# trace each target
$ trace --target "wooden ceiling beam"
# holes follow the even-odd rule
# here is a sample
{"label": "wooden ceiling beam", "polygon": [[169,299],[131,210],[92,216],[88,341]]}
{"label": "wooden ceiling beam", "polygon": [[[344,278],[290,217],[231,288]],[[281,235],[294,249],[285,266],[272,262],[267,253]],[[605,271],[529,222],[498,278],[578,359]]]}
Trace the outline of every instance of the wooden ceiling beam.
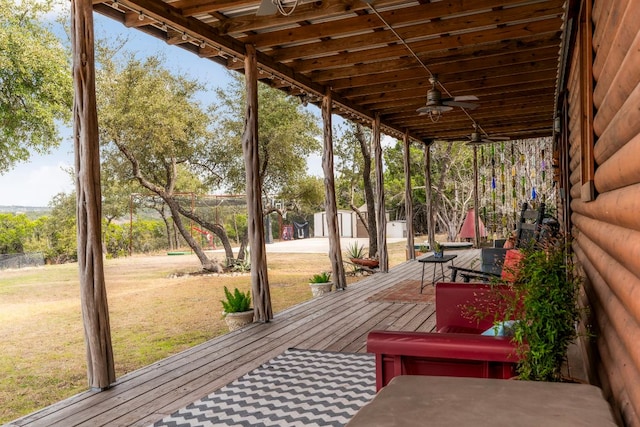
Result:
{"label": "wooden ceiling beam", "polygon": [[[516,39],[528,36],[533,33],[540,34],[553,32],[558,36],[557,43],[558,49],[560,44],[558,28],[559,19],[516,24],[503,28],[487,29],[456,35],[445,35],[432,39],[410,44],[415,53],[420,57],[427,55],[430,51],[440,51],[468,45],[488,45],[506,39]],[[336,51],[330,55],[318,58],[302,60],[296,57],[285,60],[281,58],[281,50],[275,51],[273,55],[274,60],[283,62],[294,61],[289,65],[299,72],[304,73],[322,69],[326,70],[351,66],[369,62],[401,58],[411,56],[403,45],[395,44],[389,46],[375,47],[353,52],[345,52],[344,45],[342,51]],[[315,45],[307,46],[308,51],[315,49]]]}
{"label": "wooden ceiling beam", "polygon": [[[292,28],[251,35],[239,39],[242,41],[255,44],[256,48],[263,48],[310,41],[331,37],[342,36],[364,32],[370,32],[375,28],[387,29],[384,23],[373,12],[336,21],[330,21],[296,28]],[[433,3],[426,7],[420,4],[410,7],[379,12],[381,17],[394,28],[407,26],[411,24],[429,25],[429,21],[443,17],[462,13],[464,7],[465,15],[480,11],[522,3],[522,0],[478,0],[463,2],[459,0],[454,2],[439,2]]]}
{"label": "wooden ceiling beam", "polygon": [[[488,116],[494,115],[498,112],[505,115],[512,114],[519,114],[523,112],[545,113],[553,109],[552,102],[548,101],[548,97],[534,99],[530,104],[522,103],[521,99],[511,100],[511,104],[495,105],[484,105],[475,110],[469,112],[474,120],[478,121]],[[387,110],[380,116],[387,120],[397,122],[403,120],[417,120],[418,117],[425,117],[420,115],[415,111],[408,109],[394,109]]]}
{"label": "wooden ceiling beam", "polygon": [[[280,14],[269,16],[257,16],[253,13],[248,14],[233,18],[223,20],[217,23],[213,24],[220,33],[225,35],[242,34],[254,31],[258,31],[276,27],[287,26],[301,22],[327,18],[351,16],[355,13],[370,8],[363,0],[323,0],[319,2],[311,2],[298,5],[294,14],[288,16],[284,16]],[[377,7],[381,8],[406,3],[406,0],[376,0]]]}
{"label": "wooden ceiling beam", "polygon": [[[510,136],[513,140],[517,134],[523,138],[527,138],[533,135],[539,135],[552,136],[552,122],[544,120],[540,121],[532,121],[517,123],[510,123],[489,125],[481,124],[482,128],[491,136]],[[419,128],[407,128],[419,139],[442,139],[459,138],[462,140],[466,138],[472,128],[456,129],[453,130],[445,128],[431,130],[427,127],[421,127]]]}
{"label": "wooden ceiling beam", "polygon": [[[553,117],[553,108],[550,115],[548,107],[532,107],[534,108],[522,109],[502,110],[486,111],[482,113],[476,113],[473,117],[474,121],[483,125],[490,125],[497,116],[501,120],[514,122],[526,120],[530,120],[537,121],[543,119],[547,119],[551,124]],[[414,117],[398,118],[393,119],[398,126],[405,127],[417,126],[425,123],[425,120],[429,121],[431,119],[427,116],[421,116],[415,115]],[[468,122],[469,128],[472,129],[472,122],[463,118],[458,120],[450,120],[445,112],[440,120],[446,121],[448,126],[461,127],[465,127]]]}
{"label": "wooden ceiling beam", "polygon": [[[533,15],[539,6],[538,4],[524,6],[457,17],[394,29],[409,45],[416,44],[423,40],[438,38],[447,35],[461,32],[468,33],[479,31],[485,31],[492,26],[498,26],[507,28],[511,25],[531,24],[548,20],[554,20],[562,15],[563,9],[554,5],[547,10],[544,16]],[[399,41],[393,32],[386,30],[327,40],[318,40],[314,43],[306,43],[278,49],[273,56],[279,61],[284,61],[296,59],[309,59],[333,54],[346,50],[354,50],[399,43]],[[338,20],[334,25],[341,25]],[[415,49],[417,53],[421,49]],[[325,36],[330,37],[331,33]]]}
{"label": "wooden ceiling beam", "polygon": [[[549,77],[545,70],[557,70],[558,57],[552,58],[541,63],[528,61],[524,55],[522,62],[503,64],[497,61],[492,68],[487,62],[479,63],[480,67],[474,68],[471,63],[460,66],[447,64],[447,67],[435,67],[431,70],[438,75],[440,80],[451,94],[461,87],[458,83],[467,81],[484,82],[494,80],[498,77],[512,77],[513,83],[529,77],[533,77],[539,80],[533,73],[545,74],[545,78]],[[429,86],[428,77],[422,69],[412,69],[390,74],[382,73],[371,76],[337,81],[331,81],[327,83],[336,91],[340,91],[344,96],[351,97],[386,91],[387,87],[397,88],[403,85],[410,86],[412,82],[417,86],[425,83]],[[451,69],[455,70],[456,74],[446,74]],[[482,77],[478,74],[482,72]]]}
{"label": "wooden ceiling beam", "polygon": [[[548,47],[546,48],[536,49],[529,51],[520,51],[515,54],[506,53],[502,55],[491,56],[486,58],[474,58],[464,61],[453,63],[448,62],[431,64],[429,68],[433,73],[442,76],[452,69],[459,73],[470,71],[476,72],[483,69],[492,69],[504,66],[516,66],[533,61],[540,61],[548,59],[555,60],[557,64],[559,59],[557,47]],[[384,84],[388,82],[397,82],[403,80],[409,80],[422,77],[428,80],[428,76],[423,68],[415,66],[411,68],[402,69],[392,72],[370,74],[341,79],[325,81],[325,83],[330,84],[332,88],[338,90],[347,88],[352,89],[373,84]],[[387,63],[384,65],[391,66],[393,62]]]}
{"label": "wooden ceiling beam", "polygon": [[[555,87],[554,82],[542,78],[535,80],[514,79],[514,80],[506,79],[504,84],[501,85],[496,78],[492,79],[493,86],[484,86],[482,76],[477,80],[471,80],[468,84],[459,86],[451,85],[456,90],[450,90],[454,94],[474,95],[480,97],[489,95],[497,93],[503,93],[514,92],[531,89],[542,89],[546,87]],[[420,91],[420,87],[416,86],[406,89],[392,90],[387,92],[381,91],[369,93],[357,96],[350,96],[344,91],[339,91],[340,95],[354,102],[365,104],[371,104],[377,102],[381,102],[390,101],[398,99],[420,99],[426,102],[427,94],[426,90]],[[546,75],[554,71],[548,70]]]}
{"label": "wooden ceiling beam", "polygon": [[[502,41],[483,46],[477,45],[424,52],[420,55],[420,59],[428,66],[435,64],[455,63],[477,57],[486,57],[508,53],[519,52],[544,48],[551,46],[559,49],[559,41],[556,33],[546,33],[525,37],[514,40]],[[369,62],[342,68],[336,68],[328,70],[318,70],[310,72],[308,76],[315,81],[320,82],[334,81],[356,77],[369,74],[386,72],[398,68],[411,68],[420,66],[412,56],[398,60]]]}

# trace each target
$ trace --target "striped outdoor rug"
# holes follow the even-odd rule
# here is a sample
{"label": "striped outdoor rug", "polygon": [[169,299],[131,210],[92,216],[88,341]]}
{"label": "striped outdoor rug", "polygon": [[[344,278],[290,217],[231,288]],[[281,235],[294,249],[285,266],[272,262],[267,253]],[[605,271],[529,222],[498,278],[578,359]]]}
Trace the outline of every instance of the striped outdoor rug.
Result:
{"label": "striped outdoor rug", "polygon": [[155,423],[155,427],[200,426],[344,426],[358,410],[375,397],[375,365],[373,355],[367,354],[341,353],[307,350],[290,349],[275,358],[223,388]]}

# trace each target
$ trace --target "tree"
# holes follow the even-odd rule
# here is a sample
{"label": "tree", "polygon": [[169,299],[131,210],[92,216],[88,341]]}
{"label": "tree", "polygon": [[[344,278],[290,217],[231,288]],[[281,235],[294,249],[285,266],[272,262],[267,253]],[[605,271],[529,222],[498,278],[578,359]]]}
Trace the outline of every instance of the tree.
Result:
{"label": "tree", "polygon": [[32,221],[29,220],[25,214],[16,215],[8,213],[4,214],[0,213],[0,254],[19,254],[24,253],[24,243],[33,231],[33,226]]}
{"label": "tree", "polygon": [[[98,103],[101,141],[104,151],[117,150],[123,157],[112,157],[129,163],[132,177],[144,188],[162,198],[171,212],[176,228],[198,257],[205,270],[219,270],[217,264],[209,259],[183,222],[182,216],[193,217],[192,213],[180,204],[175,196],[179,191],[179,171],[184,168],[195,174],[203,157],[207,152],[210,139],[208,114],[194,98],[201,87],[198,83],[183,76],[172,74],[162,67],[161,59],[153,56],[141,61],[129,54],[122,66],[103,57],[102,70],[98,75]],[[213,232],[226,234],[223,227],[214,226]],[[224,249],[231,251],[228,238]]]}
{"label": "tree", "polygon": [[441,232],[445,232],[449,241],[454,241],[462,224],[473,197],[473,178],[472,155],[471,149],[465,144],[461,142],[448,142],[432,144],[432,165],[433,209]]}
{"label": "tree", "polygon": [[[259,146],[260,162],[259,169],[264,197],[268,200],[278,196],[283,189],[306,176],[306,159],[312,153],[320,149],[319,137],[320,133],[316,118],[310,113],[304,110],[297,99],[263,84],[259,84]],[[217,109],[215,142],[211,150],[210,163],[218,164],[224,171],[220,173],[224,178],[223,187],[230,192],[241,193],[245,192],[245,176],[241,142],[245,119],[244,114],[245,92],[243,79],[236,77],[229,87],[217,90],[217,95],[220,100]]]}
{"label": "tree", "polygon": [[[339,185],[342,202],[347,204],[356,213],[368,232],[369,240],[368,254],[370,258],[376,255],[378,250],[374,192],[374,186],[372,178],[371,132],[360,124],[350,123],[347,129],[338,140],[336,146],[336,152],[339,158],[337,167],[340,175]],[[363,217],[356,203],[360,204],[362,200],[365,204],[367,211],[366,219]],[[348,203],[344,198],[348,193]],[[362,192],[362,195],[356,194]]]}
{"label": "tree", "polygon": [[70,55],[49,28],[37,19],[52,9],[52,2],[0,0],[0,83],[0,164],[0,173],[5,172],[18,162],[27,160],[32,152],[46,152],[60,143],[56,122],[66,122],[70,120],[73,99],[70,66]]}
{"label": "tree", "polygon": [[[388,208],[395,212],[395,217],[398,219],[406,218],[405,207],[404,153],[404,144],[397,140],[395,145],[385,149],[385,175],[384,179],[385,187],[385,192],[390,196],[386,198],[388,204]],[[414,229],[417,234],[427,234],[427,216],[425,202],[426,200],[424,188],[425,179],[424,174],[424,151],[422,147],[412,144],[410,147],[410,164],[411,176],[412,200],[414,216]]]}

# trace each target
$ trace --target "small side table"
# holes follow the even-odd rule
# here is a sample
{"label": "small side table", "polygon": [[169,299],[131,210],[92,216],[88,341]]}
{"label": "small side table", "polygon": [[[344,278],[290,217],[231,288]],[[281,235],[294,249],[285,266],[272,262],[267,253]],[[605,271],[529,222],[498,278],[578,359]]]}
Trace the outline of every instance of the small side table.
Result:
{"label": "small side table", "polygon": [[[422,272],[421,285],[420,289],[420,293],[422,293],[423,289],[426,285],[424,282],[425,267],[427,263],[432,264],[439,264],[441,269],[440,278],[443,279],[445,278],[444,269],[444,265],[450,261],[453,266],[453,260],[458,256],[455,254],[451,255],[443,255],[442,257],[438,258],[432,255],[420,258],[417,259],[423,265]],[[435,285],[436,281],[436,274],[437,266],[434,266],[432,280],[432,285]]]}

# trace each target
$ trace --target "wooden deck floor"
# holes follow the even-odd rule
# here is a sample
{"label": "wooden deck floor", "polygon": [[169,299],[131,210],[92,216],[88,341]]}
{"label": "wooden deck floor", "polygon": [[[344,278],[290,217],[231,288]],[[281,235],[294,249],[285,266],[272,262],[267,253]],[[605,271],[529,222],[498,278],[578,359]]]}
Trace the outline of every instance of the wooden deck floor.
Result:
{"label": "wooden deck floor", "polygon": [[[346,352],[365,352],[367,332],[376,329],[419,331],[430,331],[435,327],[434,304],[404,304],[366,301],[370,296],[403,280],[420,280],[423,264],[413,261],[395,267],[387,274],[378,273],[349,286],[346,291],[335,292],[299,305],[278,314],[272,322],[265,324],[255,324],[245,329],[224,335],[119,378],[114,386],[108,390],[100,392],[87,391],[15,421],[9,426],[139,426],[148,425],[231,382],[281,353],[288,348],[311,349]],[[455,265],[468,267],[480,255],[478,250],[456,251]],[[431,278],[433,264],[426,264],[425,277]]]}

